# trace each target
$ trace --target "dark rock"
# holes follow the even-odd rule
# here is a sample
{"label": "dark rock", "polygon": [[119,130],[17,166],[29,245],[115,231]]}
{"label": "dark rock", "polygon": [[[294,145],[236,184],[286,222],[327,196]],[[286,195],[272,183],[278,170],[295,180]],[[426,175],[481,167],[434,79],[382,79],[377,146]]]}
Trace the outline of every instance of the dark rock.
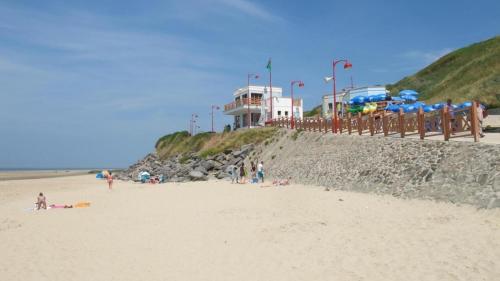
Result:
{"label": "dark rock", "polygon": [[500,208],[500,198],[491,198],[487,206],[487,209]]}
{"label": "dark rock", "polygon": [[199,166],[195,168],[194,171],[198,171],[203,173],[204,175],[208,175],[208,172],[203,166]]}
{"label": "dark rock", "polygon": [[214,167],[214,162],[216,163],[215,161],[211,160],[205,161],[207,160],[203,160],[198,164],[202,167],[207,171],[209,171],[213,169]]}
{"label": "dark rock", "polygon": [[199,171],[191,171],[189,174],[189,178],[194,181],[206,181],[207,179],[206,175]]}

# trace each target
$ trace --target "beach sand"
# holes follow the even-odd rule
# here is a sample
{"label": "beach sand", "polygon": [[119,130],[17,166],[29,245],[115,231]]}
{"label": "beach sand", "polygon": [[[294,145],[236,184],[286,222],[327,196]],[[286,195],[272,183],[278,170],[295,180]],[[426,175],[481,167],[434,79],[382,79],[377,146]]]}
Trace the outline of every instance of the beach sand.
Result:
{"label": "beach sand", "polygon": [[[125,182],[116,182],[114,190],[108,191],[105,181],[96,180],[93,175],[10,181],[0,181],[0,280],[253,280],[500,280],[500,210],[477,210],[473,207],[418,200],[402,200],[387,196],[333,191],[326,192],[323,188],[298,186],[260,188],[255,185],[235,185],[222,181],[154,185]],[[38,192],[45,192],[49,204],[73,204],[79,201],[91,201],[91,207],[79,209],[55,209],[43,211],[30,211]]]}

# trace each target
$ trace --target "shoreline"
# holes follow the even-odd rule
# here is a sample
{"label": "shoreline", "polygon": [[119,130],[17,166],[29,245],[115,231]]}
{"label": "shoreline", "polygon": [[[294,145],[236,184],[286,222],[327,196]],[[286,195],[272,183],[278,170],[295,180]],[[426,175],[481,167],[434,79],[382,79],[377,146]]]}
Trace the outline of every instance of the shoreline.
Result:
{"label": "shoreline", "polygon": [[92,170],[81,170],[64,169],[60,170],[0,170],[0,181],[21,180],[32,179],[36,179],[51,178],[73,176],[90,174],[88,173]]}

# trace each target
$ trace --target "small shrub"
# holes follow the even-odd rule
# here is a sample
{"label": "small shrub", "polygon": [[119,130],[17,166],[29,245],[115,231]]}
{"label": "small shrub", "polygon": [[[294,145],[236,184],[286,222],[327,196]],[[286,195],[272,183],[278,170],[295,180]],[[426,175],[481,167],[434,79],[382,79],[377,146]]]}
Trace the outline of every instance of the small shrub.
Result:
{"label": "small shrub", "polygon": [[283,147],[284,146],[280,146],[279,149],[281,150]]}
{"label": "small shrub", "polygon": [[272,155],[271,158],[273,161],[275,159],[276,155]]}
{"label": "small shrub", "polygon": [[188,155],[184,155],[180,158],[179,163],[182,164],[186,164],[190,158]]}
{"label": "small shrub", "polygon": [[293,141],[294,139],[294,142],[303,131],[302,129],[297,129],[292,135],[291,137]]}

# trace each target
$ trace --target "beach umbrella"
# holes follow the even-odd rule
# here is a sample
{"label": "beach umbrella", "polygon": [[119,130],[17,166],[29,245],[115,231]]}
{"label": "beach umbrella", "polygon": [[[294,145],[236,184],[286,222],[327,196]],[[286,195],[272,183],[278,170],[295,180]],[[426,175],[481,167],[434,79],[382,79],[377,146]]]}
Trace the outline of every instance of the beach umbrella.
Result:
{"label": "beach umbrella", "polygon": [[417,97],[416,96],[408,95],[404,95],[406,96],[401,96],[402,99],[406,101],[413,102],[417,101]]}
{"label": "beach umbrella", "polygon": [[401,97],[404,96],[418,96],[419,94],[419,93],[413,90],[407,89],[400,91],[399,94]]}

